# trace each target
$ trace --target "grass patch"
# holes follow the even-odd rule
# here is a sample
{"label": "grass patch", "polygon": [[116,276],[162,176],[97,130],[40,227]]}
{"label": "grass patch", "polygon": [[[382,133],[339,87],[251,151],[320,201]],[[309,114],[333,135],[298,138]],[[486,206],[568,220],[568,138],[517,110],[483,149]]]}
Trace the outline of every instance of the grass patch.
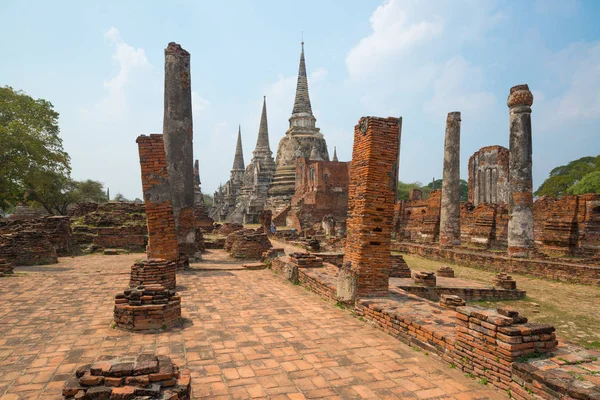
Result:
{"label": "grass patch", "polygon": [[335,307],[337,307],[343,310],[347,309],[346,308],[346,307],[342,302],[338,301],[335,303]]}

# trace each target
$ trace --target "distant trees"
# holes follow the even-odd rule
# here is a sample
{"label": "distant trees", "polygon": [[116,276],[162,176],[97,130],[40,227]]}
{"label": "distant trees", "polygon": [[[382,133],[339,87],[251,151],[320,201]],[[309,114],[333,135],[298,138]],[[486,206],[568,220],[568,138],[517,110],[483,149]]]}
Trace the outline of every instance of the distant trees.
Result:
{"label": "distant trees", "polygon": [[550,175],[534,193],[537,196],[548,196],[559,197],[566,194],[575,194],[600,193],[600,155],[593,157],[585,157],[572,161],[565,165],[554,168],[549,175]]}
{"label": "distant trees", "polygon": [[[405,183],[399,180],[398,187],[398,199],[403,200],[409,200],[409,193],[411,189],[417,189],[421,191],[424,199],[428,198],[432,190],[438,190],[442,188],[443,179],[437,179],[424,186],[423,186],[421,182]],[[468,201],[468,185],[467,181],[461,179],[459,188],[460,192],[460,201]]]}
{"label": "distant trees", "polygon": [[25,201],[44,209],[50,214],[66,214],[68,208],[71,204],[89,201],[100,202],[107,200],[102,183],[93,180],[75,181],[70,176],[70,156],[64,151],[59,133],[58,120],[59,114],[55,111],[51,103],[43,99],[34,99],[21,91],[6,86],[0,88],[0,211],[10,210],[18,202]]}

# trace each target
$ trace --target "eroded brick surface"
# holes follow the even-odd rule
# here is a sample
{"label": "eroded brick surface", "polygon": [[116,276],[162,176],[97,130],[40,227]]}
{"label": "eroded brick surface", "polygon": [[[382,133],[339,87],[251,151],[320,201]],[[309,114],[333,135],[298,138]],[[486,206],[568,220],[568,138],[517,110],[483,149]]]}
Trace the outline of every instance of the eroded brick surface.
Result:
{"label": "eroded brick surface", "polygon": [[190,369],[193,399],[266,397],[287,399],[316,398],[346,399],[367,396],[378,398],[426,397],[497,399],[506,396],[477,383],[443,364],[432,355],[426,356],[317,297],[303,288],[286,282],[267,270],[247,271],[184,272],[178,275],[185,328],[152,335],[141,335],[110,328],[113,315],[114,294],[127,288],[129,267],[140,255],[92,256],[61,259],[59,264],[44,273],[31,272],[26,276],[4,279],[0,289],[0,387],[0,396],[9,399],[60,399],[64,382],[75,377],[75,371],[82,365],[94,363],[99,357],[143,353],[167,355],[182,369]]}

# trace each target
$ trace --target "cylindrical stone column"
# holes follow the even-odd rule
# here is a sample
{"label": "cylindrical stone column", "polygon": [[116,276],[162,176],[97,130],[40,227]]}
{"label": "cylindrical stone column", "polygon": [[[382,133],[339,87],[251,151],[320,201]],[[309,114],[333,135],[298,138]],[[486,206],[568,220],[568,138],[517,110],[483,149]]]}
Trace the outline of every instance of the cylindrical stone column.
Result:
{"label": "cylindrical stone column", "polygon": [[193,136],[190,67],[190,54],[179,45],[171,42],[165,50],[165,67],[164,118],[163,131],[169,181],[180,253],[193,257],[197,251],[195,232],[194,209],[194,193],[193,152],[192,148]]}
{"label": "cylindrical stone column", "polygon": [[509,167],[509,186],[510,190],[509,205],[508,240],[508,254],[513,257],[528,257],[534,248],[534,221],[532,208],[533,204],[532,181],[532,146],[531,107],[533,100],[533,96],[529,89],[527,84],[511,87],[507,102],[510,111],[510,144]]}
{"label": "cylindrical stone column", "polygon": [[444,151],[443,178],[442,185],[440,223],[440,232],[439,241],[441,246],[456,246],[460,245],[460,128],[461,116],[460,112],[450,112],[447,116]]}

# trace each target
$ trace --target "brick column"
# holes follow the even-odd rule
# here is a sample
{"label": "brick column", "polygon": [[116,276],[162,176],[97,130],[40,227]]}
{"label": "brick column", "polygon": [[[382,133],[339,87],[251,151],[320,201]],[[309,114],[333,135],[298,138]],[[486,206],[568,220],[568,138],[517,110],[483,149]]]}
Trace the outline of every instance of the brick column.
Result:
{"label": "brick column", "polygon": [[347,237],[344,260],[344,265],[340,271],[340,279],[338,283],[338,296],[341,300],[348,301],[358,297],[388,296],[388,280],[392,266],[390,246],[394,207],[398,178],[398,165],[401,130],[401,118],[392,118],[363,117],[355,127],[353,153],[350,172],[347,231]]}
{"label": "brick column", "polygon": [[440,232],[439,241],[441,246],[456,245],[460,245],[460,128],[461,116],[460,112],[452,112],[447,115],[444,151],[443,178],[441,200],[440,227]]}
{"label": "brick column", "polygon": [[141,169],[141,175],[148,230],[148,243],[147,252],[148,258],[161,258],[167,260],[177,260],[179,256],[179,251],[172,205],[163,138],[161,134],[153,134],[149,136],[142,135],[138,137],[136,141],[139,150]]}
{"label": "brick column", "polygon": [[510,112],[510,132],[509,181],[510,194],[509,201],[508,246],[508,254],[513,257],[528,257],[534,248],[534,232],[532,178],[532,147],[531,106],[533,102],[533,96],[526,84],[512,87],[507,102]]}
{"label": "brick column", "polygon": [[179,45],[171,42],[165,50],[164,120],[163,125],[164,142],[175,221],[180,251],[190,257],[194,257],[198,250],[195,235],[193,153],[192,147],[193,135],[190,66],[190,54]]}

